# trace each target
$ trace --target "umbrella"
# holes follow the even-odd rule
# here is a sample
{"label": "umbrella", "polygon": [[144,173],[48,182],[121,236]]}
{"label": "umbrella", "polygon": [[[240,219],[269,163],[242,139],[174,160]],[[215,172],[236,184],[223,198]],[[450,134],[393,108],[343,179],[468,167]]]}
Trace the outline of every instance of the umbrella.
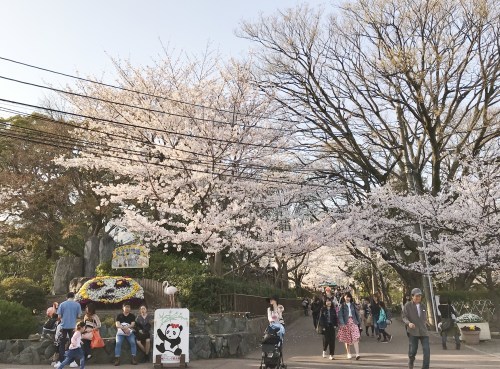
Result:
{"label": "umbrella", "polygon": [[328,281],[324,281],[322,282],[317,286],[322,287],[335,287],[338,285],[334,282]]}

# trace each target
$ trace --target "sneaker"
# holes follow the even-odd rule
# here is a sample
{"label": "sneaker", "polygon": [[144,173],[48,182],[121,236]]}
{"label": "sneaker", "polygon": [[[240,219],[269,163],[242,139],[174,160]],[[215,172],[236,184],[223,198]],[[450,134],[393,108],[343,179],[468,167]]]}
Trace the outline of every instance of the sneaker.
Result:
{"label": "sneaker", "polygon": [[79,366],[75,361],[72,362],[68,365],[73,368],[75,368]]}
{"label": "sneaker", "polygon": [[333,355],[329,355],[329,360],[334,360],[334,359]]}
{"label": "sneaker", "polygon": [[118,366],[120,365],[120,361],[119,357],[116,357],[114,360],[114,366]]}
{"label": "sneaker", "polygon": [[56,368],[58,368],[60,366],[61,362],[60,361],[56,361],[58,362],[54,363],[53,367]]}
{"label": "sneaker", "polygon": [[385,339],[381,341],[383,342],[381,343],[389,343],[389,341]]}
{"label": "sneaker", "polygon": [[325,358],[326,358],[326,351],[323,351],[322,353],[322,357]]}
{"label": "sneaker", "polygon": [[347,355],[347,359],[352,359],[352,356],[349,352]]}
{"label": "sneaker", "polygon": [[132,365],[136,365],[138,364],[135,356],[133,356],[132,355],[131,360]]}
{"label": "sneaker", "polygon": [[361,358],[359,354],[357,355],[356,356],[355,360],[359,360]]}
{"label": "sneaker", "polygon": [[86,360],[90,360],[92,357],[92,356],[90,353],[88,356],[87,354]]}
{"label": "sneaker", "polygon": [[392,335],[389,335],[389,342],[391,342],[393,337]]}

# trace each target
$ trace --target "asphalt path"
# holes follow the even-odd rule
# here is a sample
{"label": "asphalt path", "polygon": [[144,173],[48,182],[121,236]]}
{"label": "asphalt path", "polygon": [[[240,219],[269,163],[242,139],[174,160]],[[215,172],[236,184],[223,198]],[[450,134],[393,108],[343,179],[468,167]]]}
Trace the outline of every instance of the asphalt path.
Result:
{"label": "asphalt path", "polygon": [[[397,318],[388,330],[393,336],[393,341],[387,344],[377,342],[375,338],[363,335],[360,344],[361,360],[347,359],[344,345],[337,342],[334,358],[332,361],[321,356],[322,350],[321,336],[314,331],[311,316],[300,318],[287,327],[284,345],[284,358],[288,369],[316,369],[337,368],[342,369],[375,368],[387,368],[402,369],[407,368],[407,361],[408,341],[402,323]],[[431,334],[431,369],[500,369],[500,340],[493,340],[489,342],[483,342],[477,346],[467,346],[462,344],[462,350],[455,350],[451,340],[448,344],[449,350],[441,349],[440,337]],[[233,359],[196,360],[189,363],[188,368],[211,369],[256,369],[260,367],[261,350],[257,349],[245,358]],[[0,364],[1,369],[51,369],[49,365],[28,366],[5,364]],[[110,369],[115,368],[112,364],[106,365],[89,362],[86,368]],[[124,363],[119,367],[134,368],[152,368],[153,364],[140,364],[136,366]],[[420,349],[415,364],[415,368],[421,368],[422,354]]]}

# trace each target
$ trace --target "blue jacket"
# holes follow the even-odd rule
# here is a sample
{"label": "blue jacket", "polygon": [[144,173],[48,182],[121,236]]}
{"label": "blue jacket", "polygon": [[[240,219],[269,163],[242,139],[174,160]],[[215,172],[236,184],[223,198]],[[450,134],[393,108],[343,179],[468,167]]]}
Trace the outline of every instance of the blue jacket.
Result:
{"label": "blue jacket", "polygon": [[[338,315],[340,325],[346,325],[348,321],[349,317],[348,305],[345,303],[343,303],[340,308]],[[352,316],[354,324],[359,325],[360,325],[360,318],[357,310],[354,303],[351,303],[350,306]]]}
{"label": "blue jacket", "polygon": [[379,328],[384,329],[387,327],[387,318],[386,314],[385,309],[381,308],[380,310],[379,319],[377,320],[377,324]]}

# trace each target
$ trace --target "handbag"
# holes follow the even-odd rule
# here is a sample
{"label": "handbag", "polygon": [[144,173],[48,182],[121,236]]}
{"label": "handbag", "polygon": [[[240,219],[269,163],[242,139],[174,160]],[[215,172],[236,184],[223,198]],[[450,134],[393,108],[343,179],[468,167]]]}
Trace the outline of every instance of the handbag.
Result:
{"label": "handbag", "polygon": [[372,315],[368,315],[368,317],[366,319],[365,325],[368,326],[372,326],[373,324],[373,317]]}
{"label": "handbag", "polygon": [[316,332],[319,334],[323,334],[324,332],[323,333],[323,328],[321,324],[320,325],[319,321],[316,327]]}
{"label": "handbag", "polygon": [[94,333],[91,342],[91,347],[92,349],[97,348],[101,348],[105,347],[105,344],[101,336],[100,335],[99,330],[94,330]]}

